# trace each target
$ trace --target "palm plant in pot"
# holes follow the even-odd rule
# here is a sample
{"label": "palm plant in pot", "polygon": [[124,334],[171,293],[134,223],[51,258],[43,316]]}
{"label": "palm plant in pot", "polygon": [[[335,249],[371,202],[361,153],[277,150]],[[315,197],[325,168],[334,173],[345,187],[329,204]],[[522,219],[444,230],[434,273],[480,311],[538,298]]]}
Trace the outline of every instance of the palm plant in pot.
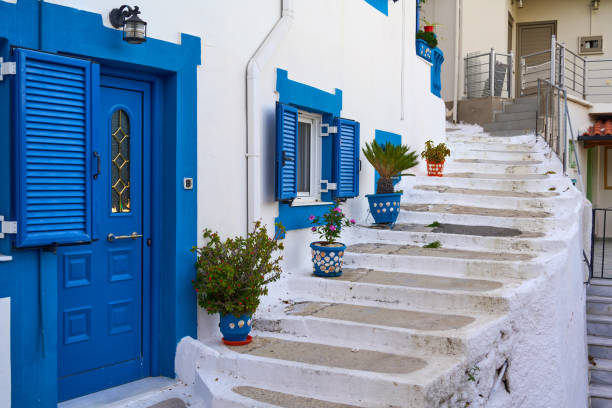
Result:
{"label": "palm plant in pot", "polygon": [[239,236],[222,240],[218,233],[205,228],[203,235],[205,242],[203,246],[191,248],[197,255],[196,268],[198,273],[192,283],[197,293],[198,304],[210,314],[220,313],[220,329],[223,335],[223,342],[229,345],[240,345],[249,343],[252,339],[249,335],[252,325],[252,317],[260,302],[260,298],[268,293],[268,284],[279,279],[281,271],[280,262],[283,258],[280,252],[285,248],[279,238],[284,236],[284,228],[279,223],[275,237],[270,237],[265,226],[259,221],[254,224],[253,230],[244,237]]}
{"label": "palm plant in pot", "polygon": [[377,183],[376,194],[367,195],[371,213],[376,224],[394,224],[399,214],[402,192],[395,192],[394,187],[393,178],[409,175],[401,173],[419,164],[416,152],[410,150],[408,146],[404,145],[394,145],[389,142],[382,146],[375,141],[370,144],[366,143],[365,147],[362,150],[366,158],[379,174],[380,177]]}
{"label": "palm plant in pot", "polygon": [[442,177],[445,158],[451,154],[450,149],[443,143],[434,146],[433,141],[430,140],[425,143],[425,150],[421,153],[421,157],[426,160],[427,164],[428,176],[433,176]]}
{"label": "palm plant in pot", "polygon": [[350,219],[343,212],[340,206],[340,201],[336,200],[336,205],[327,212],[321,216],[310,215],[309,219],[313,224],[312,231],[319,235],[319,241],[310,243],[313,266],[313,273],[318,276],[325,277],[336,277],[342,275],[343,257],[346,245],[336,241],[340,238],[341,232],[343,227],[350,227],[356,223],[355,219]]}

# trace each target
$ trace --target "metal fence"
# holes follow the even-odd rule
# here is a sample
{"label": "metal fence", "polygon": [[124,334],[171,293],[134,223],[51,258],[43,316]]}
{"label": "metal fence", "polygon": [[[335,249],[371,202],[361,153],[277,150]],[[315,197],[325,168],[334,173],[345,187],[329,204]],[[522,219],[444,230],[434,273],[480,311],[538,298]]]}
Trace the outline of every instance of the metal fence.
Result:
{"label": "metal fence", "polygon": [[612,209],[608,208],[594,208],[592,211],[592,217],[591,248],[589,268],[589,281],[591,278],[612,279]]}
{"label": "metal fence", "polygon": [[612,102],[612,59],[596,59],[583,57],[570,50],[564,44],[558,43],[554,34],[551,38],[551,45],[549,49],[521,56],[520,61],[520,95],[523,96],[535,93],[538,80],[547,80],[566,90],[572,95],[594,102]]}
{"label": "metal fence", "polygon": [[464,60],[464,75],[465,93],[468,98],[478,98],[492,96],[498,96],[508,98],[512,98],[513,54],[498,53],[493,48],[488,52],[469,53]]}

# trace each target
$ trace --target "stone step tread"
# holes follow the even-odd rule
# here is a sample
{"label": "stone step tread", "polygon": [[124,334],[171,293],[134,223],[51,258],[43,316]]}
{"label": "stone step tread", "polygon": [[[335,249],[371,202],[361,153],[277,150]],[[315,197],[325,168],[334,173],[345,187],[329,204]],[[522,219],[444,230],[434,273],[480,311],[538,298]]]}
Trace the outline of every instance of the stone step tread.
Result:
{"label": "stone step tread", "polygon": [[463,172],[455,172],[451,173],[444,173],[443,177],[454,178],[460,178],[481,179],[485,180],[490,179],[495,179],[514,180],[518,181],[527,180],[542,180],[549,179],[549,176],[545,174],[517,174],[495,173],[485,173]]}
{"label": "stone step tread", "polygon": [[604,323],[611,324],[612,326],[612,316],[605,315],[587,314],[587,322],[598,323]]}
{"label": "stone step tread", "polygon": [[612,371],[612,360],[607,359],[595,358],[592,360],[596,363],[595,364],[589,363],[589,369],[591,370],[608,371]]}
{"label": "stone step tread", "polygon": [[506,190],[492,190],[482,189],[460,188],[437,185],[433,186],[427,185],[418,185],[412,188],[419,190],[436,192],[441,193],[464,194],[473,195],[477,195],[501,197],[532,198],[547,198],[560,196],[558,192],[526,192]]}
{"label": "stone step tread", "polygon": [[[473,279],[410,273],[406,272],[393,272],[364,268],[352,268],[344,267],[342,275],[333,279],[335,281],[347,281],[345,282],[389,286],[400,286],[414,288],[447,291],[484,292],[495,290],[504,286],[502,282],[480,279]],[[318,278],[324,280],[329,278]]]}
{"label": "stone step tread", "polygon": [[595,286],[612,286],[612,279],[606,279],[594,278],[590,280],[590,285]]}
{"label": "stone step tread", "polygon": [[540,232],[530,232],[522,231],[518,229],[501,227],[473,225],[468,225],[445,223],[441,223],[436,227],[432,227],[420,224],[396,223],[393,227],[383,224],[374,224],[361,227],[376,230],[387,230],[393,232],[408,232],[423,233],[444,234],[502,238],[514,237],[517,238],[540,238],[546,236]]}
{"label": "stone step tread", "polygon": [[404,309],[398,309],[332,302],[305,301],[292,304],[286,308],[285,314],[295,316],[310,317],[341,321],[345,321],[362,324],[395,328],[430,332],[435,331],[441,331],[458,330],[475,322],[476,318],[472,316],[421,311]]}
{"label": "stone step tread", "polygon": [[458,163],[481,164],[503,165],[512,166],[534,166],[544,164],[544,162],[539,160],[502,160],[480,159],[455,159],[451,162]]}
{"label": "stone step tread", "polygon": [[454,204],[401,204],[401,209],[405,211],[422,212],[430,212],[450,214],[467,215],[489,216],[507,218],[548,218],[552,216],[550,212],[540,211],[514,210],[510,209],[502,209],[482,207],[458,205]]}
{"label": "stone step tread", "polygon": [[412,373],[426,367],[428,363],[423,358],[362,349],[356,350],[349,348],[330,345],[297,341],[271,337],[256,336],[250,344],[238,347],[231,347],[232,351],[253,356],[300,363],[317,366],[344,369],[357,371],[399,375]]}
{"label": "stone step tread", "polygon": [[587,343],[590,345],[599,346],[603,346],[612,347],[612,338],[605,337],[601,336],[588,335],[587,338]]}
{"label": "stone step tread", "polygon": [[589,387],[589,393],[591,397],[594,397],[608,399],[612,399],[612,385],[596,384],[591,384]]}
{"label": "stone step tread", "polygon": [[587,296],[587,302],[602,303],[612,303],[612,297],[600,296],[596,296],[591,295]]}
{"label": "stone step tread", "polygon": [[313,398],[300,396],[293,394],[289,394],[271,390],[249,386],[240,386],[232,388],[232,391],[240,396],[248,398],[252,400],[284,408],[311,408],[315,407],[320,408],[362,408],[357,406],[321,400]]}
{"label": "stone step tread", "polygon": [[411,245],[390,244],[380,243],[361,243],[352,245],[347,248],[346,252],[350,253],[365,254],[376,254],[406,256],[418,256],[448,258],[471,260],[500,261],[529,261],[535,259],[535,255],[524,253],[510,253],[498,252],[475,251],[455,249],[441,247],[437,248],[427,248]]}

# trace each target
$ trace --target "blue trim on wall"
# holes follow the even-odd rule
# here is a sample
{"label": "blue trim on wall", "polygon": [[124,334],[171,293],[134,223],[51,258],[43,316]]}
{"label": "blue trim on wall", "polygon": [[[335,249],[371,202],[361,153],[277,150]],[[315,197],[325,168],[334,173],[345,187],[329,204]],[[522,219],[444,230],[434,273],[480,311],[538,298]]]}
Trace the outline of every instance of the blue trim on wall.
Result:
{"label": "blue trim on wall", "polygon": [[[322,115],[322,123],[332,125],[335,117],[339,117],[342,107],[342,93],[341,89],[335,89],[334,94],[318,89],[309,85],[288,79],[288,71],[278,68],[277,75],[276,89],[279,94],[279,102],[291,105],[304,110]],[[274,221],[282,223],[286,230],[291,230],[307,228],[313,226],[307,218],[311,215],[320,215],[328,210],[331,206],[321,205],[293,207],[289,204],[280,202],[279,207],[279,215]],[[332,156],[333,152],[332,137],[324,137],[322,141],[322,160],[321,179],[326,180],[332,180]],[[332,202],[332,193],[328,192],[321,195],[321,199],[326,202]]]}
{"label": "blue trim on wall", "polygon": [[[183,215],[197,213],[196,190],[183,190],[182,177],[196,177],[197,105],[197,67],[201,59],[200,38],[182,34],[180,45],[149,38],[146,43],[135,46],[122,41],[122,31],[103,27],[101,15],[34,0],[20,0],[15,4],[0,1],[0,56],[11,61],[10,45],[91,58],[109,67],[129,68],[137,80],[153,81],[153,110],[161,113],[153,127],[159,143],[153,147],[152,162],[163,164],[153,167],[153,198],[152,219],[168,221],[161,224],[154,223],[152,252],[160,257],[152,260],[154,286],[152,295],[160,300],[151,312],[158,314],[157,331],[160,340],[152,358],[152,375],[174,376],[174,356],[177,342],[184,336],[197,336],[197,308],[190,282],[195,275],[194,256],[189,250],[197,241],[197,227],[192,218]],[[57,395],[57,257],[53,252],[33,250],[12,250],[11,239],[1,239],[0,252],[14,256],[12,262],[0,263],[0,297],[11,297],[11,327],[12,407],[55,407]],[[12,163],[11,101],[10,92],[13,80],[8,76],[0,85],[0,163]],[[13,166],[0,166],[0,214],[14,217],[12,182]]]}
{"label": "blue trim on wall", "polygon": [[388,1],[390,0],[365,0],[366,2],[379,11],[385,15],[388,15]]}
{"label": "blue trim on wall", "polygon": [[[376,129],[375,132],[375,140],[379,145],[383,145],[389,142],[394,145],[401,145],[402,138],[400,134],[397,134],[389,132]],[[374,192],[376,192],[377,183],[380,177],[378,172],[375,171]],[[402,179],[398,178],[392,183],[395,185]]]}

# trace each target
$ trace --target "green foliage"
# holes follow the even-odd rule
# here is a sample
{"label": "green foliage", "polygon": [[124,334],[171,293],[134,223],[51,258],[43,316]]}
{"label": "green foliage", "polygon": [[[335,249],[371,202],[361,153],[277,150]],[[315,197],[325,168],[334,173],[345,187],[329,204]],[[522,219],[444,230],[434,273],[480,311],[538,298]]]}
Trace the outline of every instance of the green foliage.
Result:
{"label": "green foliage", "polygon": [[318,234],[321,240],[327,243],[332,243],[340,238],[342,227],[348,227],[352,226],[357,222],[353,219],[349,219],[342,211],[339,200],[336,201],[336,206],[332,208],[326,213],[319,217],[312,215],[308,219],[313,223],[313,227],[311,229],[314,233]]}
{"label": "green foliage", "polygon": [[436,48],[438,44],[438,41],[434,32],[425,32],[421,30],[420,31],[416,33],[416,39],[421,39],[425,41],[431,49],[432,48]]}
{"label": "green foliage", "polygon": [[380,177],[377,188],[377,194],[394,193],[392,178],[399,176],[410,175],[408,174],[402,174],[403,171],[412,168],[418,164],[418,157],[415,151],[411,151],[407,145],[394,145],[388,141],[383,147],[374,140],[372,143],[366,143],[362,150],[364,155],[368,161],[375,169],[379,173]]}
{"label": "green foliage", "polygon": [[434,222],[426,226],[426,227],[430,227],[435,228],[435,227],[439,227],[442,225],[439,222],[435,221]]}
{"label": "green foliage", "polygon": [[425,143],[425,150],[421,153],[421,157],[427,161],[431,163],[440,163],[444,162],[446,157],[450,155],[451,151],[443,142],[434,147],[433,141],[430,140]]}
{"label": "green foliage", "polygon": [[277,253],[285,248],[279,238],[284,236],[284,229],[281,224],[277,224],[277,232],[274,238],[269,237],[266,227],[258,220],[254,225],[253,231],[248,233],[246,238],[239,236],[222,240],[217,233],[205,228],[203,235],[206,244],[199,248],[193,247],[192,251],[197,253],[196,267],[197,271],[196,279],[192,281],[193,286],[197,293],[198,304],[210,314],[216,313],[231,314],[237,316],[254,313],[260,303],[260,297],[268,293],[267,285],[279,279],[281,271],[280,262],[283,258]]}
{"label": "green foliage", "polygon": [[480,368],[476,365],[473,366],[473,367],[466,369],[466,371],[465,372],[468,378],[468,381],[476,382],[476,377],[478,374],[480,370]]}
{"label": "green foliage", "polygon": [[440,248],[441,246],[441,242],[439,241],[435,241],[423,246],[423,248]]}

